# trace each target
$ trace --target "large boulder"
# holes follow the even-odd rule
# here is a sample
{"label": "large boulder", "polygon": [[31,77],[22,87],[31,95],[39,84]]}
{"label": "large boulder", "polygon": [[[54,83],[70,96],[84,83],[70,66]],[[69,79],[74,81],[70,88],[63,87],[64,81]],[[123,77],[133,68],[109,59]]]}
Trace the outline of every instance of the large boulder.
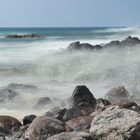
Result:
{"label": "large boulder", "polygon": [[84,85],[78,85],[80,86],[76,86],[76,88],[75,88],[71,97],[69,101],[70,105],[70,106],[75,107],[91,107],[95,108],[96,104],[96,100],[95,98],[88,88]]}
{"label": "large boulder", "polygon": [[63,132],[63,133],[55,135],[47,139],[48,140],[94,140],[92,135],[88,133],[82,132]]}
{"label": "large boulder", "polygon": [[67,48],[69,50],[83,50],[87,49],[86,50],[96,49],[100,49],[103,48],[99,45],[94,45],[94,46],[88,43],[81,43],[78,41],[76,42],[74,42],[70,44]]}
{"label": "large boulder", "polygon": [[137,112],[130,110],[124,109],[120,109],[116,106],[112,107],[110,107],[108,108],[100,114],[94,117],[94,118],[91,124],[90,133],[96,138],[94,139],[103,140],[136,140],[140,139],[140,116]]}
{"label": "large boulder", "polygon": [[117,86],[119,87],[115,87],[110,90],[106,93],[105,98],[109,100],[110,101],[112,101],[110,102],[116,104],[122,102],[120,101],[129,100],[129,94],[125,87],[123,86]]}
{"label": "large boulder", "polygon": [[38,117],[35,119],[34,120],[29,127],[25,133],[25,139],[32,140],[45,140],[49,137],[55,134],[57,134],[65,131],[64,123],[61,121],[51,118],[43,116],[42,117]]}
{"label": "large boulder", "polygon": [[17,131],[19,130],[22,125],[20,122],[20,120],[19,122],[16,118],[9,116],[0,116],[0,126],[8,130]]}
{"label": "large boulder", "polygon": [[79,116],[79,117],[72,119],[64,123],[71,128],[72,128],[73,131],[85,131],[89,129],[90,127],[90,125],[92,121],[93,117],[91,116]]}

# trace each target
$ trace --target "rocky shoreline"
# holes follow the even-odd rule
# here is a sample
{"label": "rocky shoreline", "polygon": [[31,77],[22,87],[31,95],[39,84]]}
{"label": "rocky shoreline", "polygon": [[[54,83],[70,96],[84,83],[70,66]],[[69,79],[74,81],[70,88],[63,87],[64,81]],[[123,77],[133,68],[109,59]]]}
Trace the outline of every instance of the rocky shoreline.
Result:
{"label": "rocky shoreline", "polygon": [[[71,97],[65,101],[64,107],[52,109],[41,116],[38,116],[31,114],[24,117],[21,122],[15,118],[11,116],[0,116],[0,139],[5,140],[66,140],[136,140],[140,139],[140,104],[139,106],[140,100],[136,102],[130,95],[129,91],[123,86],[114,87],[106,93],[105,98],[96,99],[90,90],[84,85],[77,85],[74,90]],[[7,96],[13,91],[19,89],[31,89],[36,90],[37,88],[31,85],[11,84],[6,87],[11,88],[9,92],[6,91]],[[40,105],[40,109],[46,104],[51,104],[51,100],[49,97],[45,97],[38,100],[37,105]],[[69,104],[69,108],[65,108],[65,104]],[[1,91],[0,93],[0,94],[5,91]]]}

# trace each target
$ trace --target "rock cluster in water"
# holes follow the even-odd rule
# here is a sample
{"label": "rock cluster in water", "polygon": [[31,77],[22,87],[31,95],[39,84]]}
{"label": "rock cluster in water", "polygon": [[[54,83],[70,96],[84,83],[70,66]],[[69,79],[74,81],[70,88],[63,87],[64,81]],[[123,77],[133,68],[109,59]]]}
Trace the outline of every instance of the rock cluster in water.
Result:
{"label": "rock cluster in water", "polygon": [[92,45],[88,43],[80,43],[79,41],[71,43],[67,48],[69,50],[86,50],[84,49],[89,50],[97,50],[110,47],[120,47],[131,46],[140,45],[140,39],[136,37],[134,37],[128,36],[127,38],[121,41],[117,40],[112,41],[106,44],[100,45]]}
{"label": "rock cluster in water", "polygon": [[33,38],[38,38],[42,37],[38,34],[25,34],[21,35],[15,34],[10,34],[12,35],[7,35],[6,38],[14,39],[25,38],[30,38],[28,39]]}
{"label": "rock cluster in water", "polygon": [[[75,87],[75,88],[71,97],[68,99],[67,103],[69,103],[69,108],[64,108],[66,107],[61,108],[53,109],[47,112],[41,116],[37,116],[32,114],[25,116],[21,122],[15,118],[11,116],[0,116],[0,138],[4,140],[136,140],[140,139],[140,108],[138,104],[130,98],[129,92],[127,90],[124,86],[119,86],[112,89],[107,92],[104,99],[102,98],[96,99],[90,90],[84,85],[79,85]],[[18,90],[18,88],[30,88],[36,89],[36,87],[28,85],[12,84],[14,85],[6,87],[12,87],[12,90]],[[44,97],[45,98],[40,98],[36,105],[40,104],[42,108],[44,104],[47,105],[52,102],[50,98]]]}

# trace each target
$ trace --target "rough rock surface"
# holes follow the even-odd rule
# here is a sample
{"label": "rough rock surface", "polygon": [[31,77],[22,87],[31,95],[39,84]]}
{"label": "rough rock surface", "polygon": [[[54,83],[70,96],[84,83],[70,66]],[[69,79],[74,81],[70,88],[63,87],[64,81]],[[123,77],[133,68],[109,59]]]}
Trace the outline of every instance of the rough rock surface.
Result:
{"label": "rough rock surface", "polygon": [[140,139],[140,114],[134,111],[125,109],[120,109],[117,107],[109,107],[99,115],[95,116],[92,122],[91,126],[90,131],[96,139],[101,140],[136,140]]}
{"label": "rough rock surface", "polygon": [[115,104],[120,103],[120,102],[125,100],[129,100],[129,94],[125,87],[123,86],[120,86],[113,88],[106,93],[105,98],[109,100],[110,102],[111,100],[111,103]]}
{"label": "rough rock surface", "polygon": [[25,116],[23,119],[23,125],[26,125],[32,123],[32,121],[38,116],[34,115],[27,115],[29,116]]}
{"label": "rough rock surface", "polygon": [[70,105],[70,106],[75,107],[91,107],[95,108],[96,104],[96,100],[95,98],[88,88],[84,85],[78,85],[80,86],[76,86],[76,88],[75,88],[71,97],[69,101]]}
{"label": "rough rock surface", "polygon": [[81,43],[78,41],[76,42],[71,43],[68,47],[68,50],[83,50],[87,49],[85,50],[90,49],[99,49],[103,48],[99,45],[94,45],[94,46],[88,43]]}
{"label": "rough rock surface", "polygon": [[48,137],[53,135],[56,134],[60,133],[65,131],[64,123],[58,120],[51,118],[43,116],[41,117],[37,117],[31,124],[25,133],[25,139],[32,140],[46,140]]}
{"label": "rough rock surface", "polygon": [[93,117],[89,116],[79,116],[79,117],[72,119],[64,123],[68,126],[71,127],[73,131],[78,131],[76,132],[80,131],[84,131],[89,129],[90,127],[90,125],[92,121]]}
{"label": "rough rock surface", "polygon": [[51,137],[46,140],[94,140],[92,135],[88,133],[82,132],[64,132],[59,134],[58,134]]}
{"label": "rough rock surface", "polygon": [[19,128],[23,125],[19,122],[21,121],[19,121],[15,118],[10,116],[0,116],[0,126],[8,130],[16,131],[20,129]]}

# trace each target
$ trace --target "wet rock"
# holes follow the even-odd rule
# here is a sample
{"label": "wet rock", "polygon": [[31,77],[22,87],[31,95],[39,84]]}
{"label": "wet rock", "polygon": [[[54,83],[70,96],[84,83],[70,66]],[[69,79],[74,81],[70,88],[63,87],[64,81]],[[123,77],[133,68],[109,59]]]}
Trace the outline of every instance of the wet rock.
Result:
{"label": "wet rock", "polygon": [[75,90],[74,90],[72,95],[69,101],[70,105],[70,106],[75,107],[91,107],[95,108],[96,104],[96,100],[95,98],[88,88],[84,85],[78,85],[80,86],[76,86]]}
{"label": "wet rock", "polygon": [[63,108],[65,109],[60,109],[52,111],[50,111],[46,112],[45,116],[52,117],[52,118],[57,119],[63,121],[63,117],[67,111],[67,109]]}
{"label": "wet rock", "polygon": [[69,45],[67,49],[70,50],[83,50],[87,49],[86,50],[96,49],[100,49],[103,48],[99,45],[94,45],[94,46],[88,43],[81,43],[78,41],[76,42],[74,42]]}
{"label": "wet rock", "polygon": [[103,108],[112,104],[111,103],[109,100],[101,98],[100,98],[96,100],[98,101],[97,102],[96,109],[101,108]]}
{"label": "wet rock", "polygon": [[125,87],[123,86],[120,86],[116,87],[112,89],[106,93],[105,98],[109,100],[110,101],[112,102],[110,103],[116,104],[120,102],[125,100],[129,100],[129,94]]}
{"label": "wet rock", "polygon": [[34,115],[27,115],[29,116],[25,116],[23,119],[23,125],[26,125],[32,123],[32,121],[38,116]]}
{"label": "wet rock", "polygon": [[10,89],[6,88],[4,89],[0,89],[0,98],[1,102],[5,102],[6,100],[10,100],[17,96],[18,94],[18,93]]}
{"label": "wet rock", "polygon": [[92,121],[93,117],[91,116],[79,116],[79,117],[72,119],[64,123],[66,124],[74,130],[72,131],[84,131],[89,129],[90,127],[90,125]]}
{"label": "wet rock", "polygon": [[100,114],[94,117],[92,122],[91,124],[90,133],[92,133],[95,139],[99,139],[110,140],[133,140],[140,139],[140,116],[137,112],[130,110],[124,109],[120,109],[116,106],[112,107],[110,107],[108,108]]}
{"label": "wet rock", "polygon": [[20,122],[20,120],[19,122],[16,118],[9,116],[0,116],[0,126],[10,131],[10,130],[14,131],[18,131],[19,129],[22,125]]}
{"label": "wet rock", "polygon": [[14,34],[12,35],[7,35],[6,38],[15,39],[16,39],[19,38],[17,39],[22,38],[40,38],[41,36],[37,34],[24,34],[22,35]]}
{"label": "wet rock", "polygon": [[4,140],[6,136],[11,136],[13,134],[11,132],[6,129],[2,127],[0,127],[0,136],[2,139],[3,140]]}
{"label": "wet rock", "polygon": [[34,108],[36,108],[36,109],[44,107],[49,104],[52,103],[51,99],[48,97],[42,97],[41,99],[40,97]]}
{"label": "wet rock", "polygon": [[72,108],[68,109],[63,117],[63,120],[66,121],[70,120],[79,116],[83,116],[83,114],[81,110],[79,109],[81,108]]}
{"label": "wet rock", "polygon": [[8,85],[7,88],[15,91],[24,90],[33,90],[34,91],[38,89],[37,87],[33,85],[29,85],[21,84],[12,83]]}
{"label": "wet rock", "polygon": [[94,140],[92,135],[88,133],[82,132],[63,132],[63,133],[55,135],[47,139],[48,140]]}
{"label": "wet rock", "polygon": [[51,118],[43,116],[41,117],[37,117],[31,124],[25,133],[25,139],[32,140],[45,140],[49,137],[55,134],[57,134],[65,131],[64,123],[61,121]]}

